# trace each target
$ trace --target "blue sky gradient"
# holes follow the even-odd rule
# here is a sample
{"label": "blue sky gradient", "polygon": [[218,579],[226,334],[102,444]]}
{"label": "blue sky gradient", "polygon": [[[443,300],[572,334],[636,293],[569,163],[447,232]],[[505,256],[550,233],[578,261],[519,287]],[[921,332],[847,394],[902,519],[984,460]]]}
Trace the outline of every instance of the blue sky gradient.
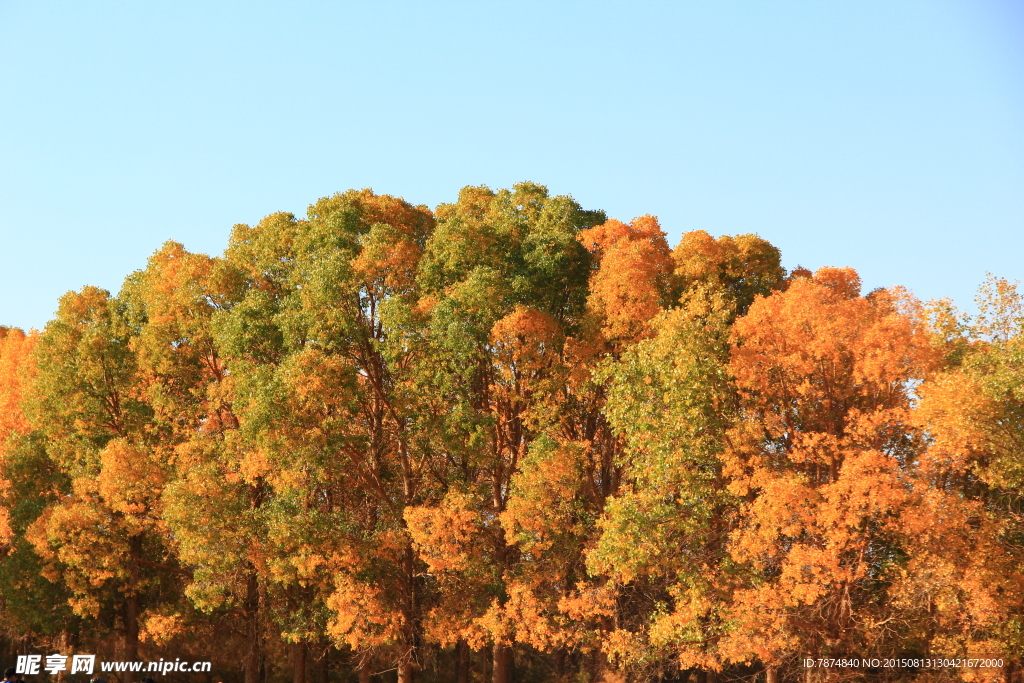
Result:
{"label": "blue sky gradient", "polygon": [[366,2],[36,2],[0,0],[0,324],[40,328],[51,317],[61,293],[90,283],[113,290],[168,238],[198,252],[221,253],[233,223],[252,223],[278,209],[302,214],[316,198],[350,188],[368,187],[430,206],[453,199],[464,184],[504,187],[530,179],[624,220],[647,213],[659,216],[673,246],[685,230],[704,229],[716,235],[756,232],[781,248],[786,266],[853,265],[870,288],[903,284],[923,298],[950,296],[967,309],[986,272],[1024,279],[1024,3],[1006,0],[846,2]]}

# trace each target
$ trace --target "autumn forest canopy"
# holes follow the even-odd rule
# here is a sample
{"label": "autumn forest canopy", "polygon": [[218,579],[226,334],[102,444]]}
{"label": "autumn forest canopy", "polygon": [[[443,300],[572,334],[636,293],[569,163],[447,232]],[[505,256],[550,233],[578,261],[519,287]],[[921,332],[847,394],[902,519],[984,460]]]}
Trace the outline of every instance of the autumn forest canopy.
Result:
{"label": "autumn forest canopy", "polygon": [[[169,241],[114,294],[92,286],[66,294],[43,332],[0,328],[0,644],[6,653],[95,652],[114,660],[209,659],[215,668],[208,681],[321,683],[766,681],[899,680],[1018,681],[1024,642],[1024,333],[1024,302],[1013,284],[993,277],[980,289],[978,315],[964,316],[949,301],[921,302],[900,287],[866,292],[851,268],[783,269],[779,250],[756,234],[718,237],[694,230],[671,247],[655,216],[621,222],[528,182],[505,191],[471,186],[434,210],[362,189],[320,199],[303,219],[283,212],[234,228],[223,256],[209,258]],[[993,658],[1000,667],[807,669],[804,657]]]}

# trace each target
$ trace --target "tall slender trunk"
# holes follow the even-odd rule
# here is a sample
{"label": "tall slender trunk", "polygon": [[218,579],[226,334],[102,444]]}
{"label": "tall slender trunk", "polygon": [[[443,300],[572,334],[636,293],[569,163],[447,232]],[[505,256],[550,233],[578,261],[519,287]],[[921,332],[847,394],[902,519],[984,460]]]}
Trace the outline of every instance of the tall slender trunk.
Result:
{"label": "tall slender trunk", "polygon": [[362,662],[361,662],[358,668],[358,683],[370,683],[371,679],[371,663],[367,660]]}
{"label": "tall slender trunk", "polygon": [[455,652],[455,677],[456,683],[469,683],[470,655],[470,650],[468,644],[463,640],[459,640],[456,645]]}
{"label": "tall slender trunk", "polygon": [[765,670],[765,683],[779,683],[778,668],[775,666],[768,666]]}
{"label": "tall slender trunk", "polygon": [[[72,650],[70,634],[68,628],[61,629],[59,643],[60,641],[59,652],[62,653],[67,653]],[[57,679],[58,683],[66,683],[68,675],[67,669],[58,672]]]}
{"label": "tall slender trunk", "polygon": [[402,629],[403,647],[397,666],[397,683],[413,683],[416,657],[419,642],[418,634],[417,593],[417,579],[415,575],[415,554],[411,545],[407,545],[404,551],[403,565],[404,581],[404,592],[402,608],[404,620],[404,624]]}
{"label": "tall slender trunk", "polygon": [[247,578],[246,595],[244,606],[246,627],[246,649],[244,659],[244,683],[260,683],[260,679],[262,660],[262,649],[260,625],[260,601],[258,579],[255,568],[250,565]]}
{"label": "tall slender trunk", "polygon": [[512,683],[513,655],[511,647],[498,643],[494,643],[492,650],[493,665],[492,674],[492,683]]}
{"label": "tall slender trunk", "polygon": [[413,683],[414,679],[414,670],[412,662],[408,659],[403,659],[398,663],[397,672],[397,679],[398,683]]}
{"label": "tall slender trunk", "polygon": [[[138,596],[134,591],[125,596],[125,622],[124,645],[124,659],[130,661],[136,661],[138,657],[139,630],[138,617],[139,613]],[[124,680],[129,681],[135,678],[127,675]]]}
{"label": "tall slender trunk", "polygon": [[[244,683],[261,683],[264,677],[264,664],[262,634],[262,610],[259,581],[256,567],[250,562],[246,562],[246,595],[244,605],[244,616],[246,624],[246,646],[244,654]],[[256,511],[261,508],[267,494],[267,483],[261,478],[257,478],[256,482],[249,486],[250,510]],[[252,542],[259,542],[253,537]]]}
{"label": "tall slender trunk", "polygon": [[[140,534],[129,538],[128,543],[130,560],[128,586],[125,596],[124,609],[124,659],[128,661],[138,661],[139,632],[139,610],[138,587],[140,576],[139,568],[142,551],[142,538]],[[133,683],[137,678],[134,672],[126,671],[122,681],[126,683]]]}
{"label": "tall slender trunk", "polygon": [[[596,667],[597,676],[596,680],[606,683],[623,680],[620,674],[611,663],[605,653],[599,651],[595,653]],[[687,680],[687,676],[683,676],[683,680]]]}
{"label": "tall slender trunk", "polygon": [[292,644],[291,648],[292,672],[293,683],[306,683],[307,646],[303,640]]}
{"label": "tall slender trunk", "polygon": [[319,657],[314,658],[312,667],[313,672],[311,677],[314,683],[329,683],[330,664],[332,648],[329,644],[323,648],[322,653]]}
{"label": "tall slender trunk", "polygon": [[[492,646],[492,683],[512,683],[512,651],[509,646],[495,642]],[[493,474],[492,503],[496,515],[504,510],[504,500],[502,495],[501,476],[502,467],[499,465]],[[494,555],[495,564],[501,569],[501,574],[504,576],[508,567],[509,559],[508,547],[505,541],[505,535],[501,533],[498,542]],[[505,600],[501,599],[503,607]]]}

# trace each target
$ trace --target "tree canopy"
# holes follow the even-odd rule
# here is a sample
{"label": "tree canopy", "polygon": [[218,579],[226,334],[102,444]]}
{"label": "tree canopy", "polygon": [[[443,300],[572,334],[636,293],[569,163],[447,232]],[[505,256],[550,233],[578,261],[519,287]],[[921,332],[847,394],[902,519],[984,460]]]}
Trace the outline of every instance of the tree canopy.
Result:
{"label": "tree canopy", "polygon": [[[210,257],[169,241],[114,294],[92,286],[62,296],[55,318],[40,332],[0,328],[0,633],[9,654],[94,651],[121,660],[210,659],[220,680],[309,683],[386,681],[664,683],[672,681],[1019,680],[1024,648],[1024,300],[1014,284],[991,276],[972,319],[947,301],[921,302],[900,287],[863,293],[857,273],[849,267],[784,270],[779,250],[757,234],[714,237],[700,230],[685,233],[673,249],[654,215],[617,220],[532,182],[505,189],[468,187],[434,210],[365,189],[319,199],[303,217],[276,212],[253,226],[235,225],[224,255]],[[820,660],[857,660],[847,667],[806,666]]]}

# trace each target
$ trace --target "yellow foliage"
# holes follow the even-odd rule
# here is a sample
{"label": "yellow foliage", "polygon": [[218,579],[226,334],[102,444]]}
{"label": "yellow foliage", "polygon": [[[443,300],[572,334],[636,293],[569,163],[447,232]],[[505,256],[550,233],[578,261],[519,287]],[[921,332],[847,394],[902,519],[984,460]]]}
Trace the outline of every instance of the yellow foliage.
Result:
{"label": "yellow foliage", "polygon": [[413,544],[419,555],[426,563],[432,572],[460,571],[469,567],[476,552],[480,527],[477,515],[470,507],[472,500],[468,495],[450,491],[439,506],[433,507],[406,507],[404,515]]}
{"label": "yellow foliage", "polygon": [[151,642],[158,646],[165,646],[176,637],[185,632],[186,623],[183,617],[179,613],[167,614],[154,613],[145,615],[141,621],[141,626],[138,638],[143,642]]}
{"label": "yellow foliage", "polygon": [[7,451],[15,437],[29,433],[30,426],[21,405],[27,384],[32,380],[34,367],[30,361],[30,354],[38,338],[38,333],[24,334],[21,330],[0,328],[0,546],[11,544],[13,537],[10,516],[10,508],[14,502],[10,498],[10,483],[5,476]]}
{"label": "yellow foliage", "polygon": [[356,581],[344,573],[336,576],[335,589],[326,600],[327,607],[333,612],[327,627],[328,634],[339,642],[344,642],[354,649],[368,648],[382,645],[396,638],[400,632],[403,621],[400,613],[386,608],[385,603],[381,599],[381,590],[364,582]]}
{"label": "yellow foliage", "polygon": [[107,444],[100,454],[101,469],[98,477],[96,490],[111,510],[136,518],[142,523],[142,517],[148,515],[151,522],[160,518],[159,511],[153,508],[158,505],[164,481],[164,472],[152,455],[122,439],[114,439]]}

